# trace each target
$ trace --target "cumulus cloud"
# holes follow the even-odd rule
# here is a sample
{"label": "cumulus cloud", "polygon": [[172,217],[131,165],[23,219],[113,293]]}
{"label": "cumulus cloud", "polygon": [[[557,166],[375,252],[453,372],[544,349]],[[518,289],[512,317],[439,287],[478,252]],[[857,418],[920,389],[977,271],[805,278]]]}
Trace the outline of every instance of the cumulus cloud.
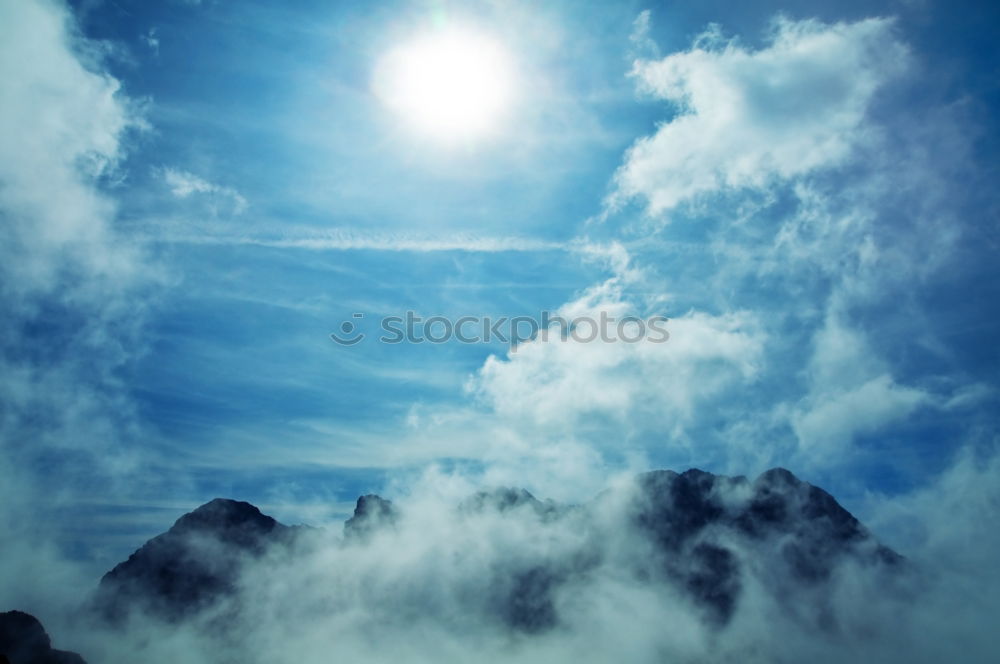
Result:
{"label": "cumulus cloud", "polygon": [[[617,325],[631,316],[647,321],[663,313],[654,308],[661,298],[640,301],[630,293],[639,284],[651,285],[642,269],[633,264],[627,251],[616,243],[606,246],[580,245],[579,252],[605,263],[614,276],[589,288],[554,312],[561,320],[515,348],[502,359],[491,355],[469,385],[503,422],[514,423],[535,434],[547,431],[574,431],[586,422],[595,423],[599,417],[622,432],[641,422],[645,427],[680,430],[694,418],[697,407],[730,387],[752,381],[758,369],[765,339],[761,327],[751,313],[742,311],[713,315],[695,310],[661,323]],[[566,329],[577,320],[579,335]],[[644,329],[645,335],[634,342],[617,338],[636,339]]]}
{"label": "cumulus cloud", "polygon": [[[763,337],[751,314],[744,312],[714,316],[694,311],[668,322],[670,339],[662,344],[647,340],[635,343],[565,340],[558,338],[555,328],[549,338],[523,343],[503,360],[492,355],[478,373],[473,387],[502,417],[524,421],[525,425],[548,427],[572,427],[588,416],[603,415],[623,424],[657,413],[669,427],[681,426],[692,418],[697,404],[731,384],[753,380],[761,354]],[[597,300],[585,308],[572,301],[557,313],[569,319],[585,316],[596,321],[603,312],[613,317],[617,309],[621,316],[629,315],[620,301]]]}
{"label": "cumulus cloud", "polygon": [[675,105],[676,116],[660,126],[656,133],[633,144],[617,174],[612,205],[636,196],[644,200],[649,213],[655,215],[710,193],[765,185],[777,178],[791,178],[842,163],[856,144],[866,139],[865,111],[878,89],[907,66],[907,49],[893,36],[892,21],[874,18],[847,25],[779,19],[774,23],[769,45],[756,51],[721,37],[717,29],[704,33],[689,51],[672,54],[660,60],[637,60],[632,73],[642,91]]}
{"label": "cumulus cloud", "polygon": [[[603,247],[582,244],[580,252],[605,261],[614,276],[585,290],[578,298],[561,306],[555,314],[566,322],[580,321],[580,336],[567,335],[563,323],[557,323],[520,345],[505,358],[489,357],[470,387],[506,421],[521,422],[531,430],[552,429],[572,430],[583,418],[602,415],[619,424],[655,419],[656,426],[679,427],[691,419],[698,404],[732,384],[751,380],[756,372],[764,341],[760,326],[748,312],[733,312],[715,316],[702,312],[689,312],[660,325],[669,332],[665,335],[647,327],[645,336],[633,344],[618,338],[618,325],[608,325],[608,336],[594,334],[603,316],[615,322],[634,316],[664,315],[654,309],[646,310],[629,296],[628,287],[644,278],[643,271],[632,264],[627,251],[618,243]],[[633,339],[640,330],[620,330]]]}

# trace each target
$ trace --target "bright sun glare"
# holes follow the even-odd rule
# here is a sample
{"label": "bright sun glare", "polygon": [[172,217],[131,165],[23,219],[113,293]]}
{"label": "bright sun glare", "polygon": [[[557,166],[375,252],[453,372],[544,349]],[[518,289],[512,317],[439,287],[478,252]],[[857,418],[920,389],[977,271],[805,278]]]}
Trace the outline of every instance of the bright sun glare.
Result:
{"label": "bright sun glare", "polygon": [[427,36],[393,49],[381,61],[376,72],[375,89],[382,101],[412,124],[417,129],[445,140],[466,140],[481,136],[496,128],[502,113],[509,103],[512,91],[512,72],[509,58],[500,44],[486,36],[471,32],[451,31]]}

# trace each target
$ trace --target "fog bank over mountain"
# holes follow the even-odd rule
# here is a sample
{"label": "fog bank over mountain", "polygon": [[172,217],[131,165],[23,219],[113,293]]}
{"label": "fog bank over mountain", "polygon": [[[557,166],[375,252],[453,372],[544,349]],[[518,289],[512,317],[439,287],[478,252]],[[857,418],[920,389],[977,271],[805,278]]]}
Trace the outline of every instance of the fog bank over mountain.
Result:
{"label": "fog bank over mountain", "polygon": [[[889,549],[826,492],[778,468],[754,478],[719,476],[693,469],[681,474],[657,470],[614,485],[588,502],[574,505],[542,500],[519,488],[486,489],[458,500],[420,487],[395,503],[373,495],[361,496],[343,531],[280,524],[248,503],[218,498],[181,517],[169,531],[149,541],[106,575],[75,616],[59,626],[61,643],[69,643],[90,662],[325,662],[332,656],[370,661],[625,661],[898,662],[938,661],[959,644],[941,638],[961,634],[965,613],[937,613],[960,597],[961,589],[944,586],[952,570],[934,569]],[[984,645],[971,640],[960,647],[966,661],[986,661]]]}

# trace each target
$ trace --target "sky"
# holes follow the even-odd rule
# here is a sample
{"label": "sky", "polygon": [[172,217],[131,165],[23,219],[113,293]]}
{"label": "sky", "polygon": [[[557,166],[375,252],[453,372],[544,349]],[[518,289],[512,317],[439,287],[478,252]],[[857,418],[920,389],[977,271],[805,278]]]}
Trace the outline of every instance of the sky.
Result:
{"label": "sky", "polygon": [[[79,0],[0,1],[0,312],[0,462],[6,538],[102,572],[192,508],[219,495],[249,501],[286,523],[334,524],[348,515],[359,493],[405,498],[428,472],[465,479],[473,486],[514,485],[557,500],[585,501],[618,477],[659,467],[749,475],[780,465],[829,490],[898,549],[927,541],[907,513],[950,501],[966,472],[981,513],[995,516],[998,393],[997,165],[997,7],[987,2],[607,2],[388,2],[380,3]],[[394,50],[446,33],[499,48],[510,90],[482,133],[422,130],[380,88],[380,68]],[[664,345],[572,342],[388,344],[378,342],[378,319],[411,311],[423,316],[658,315],[669,317]],[[351,347],[330,340],[343,321],[356,321],[367,338]]]}

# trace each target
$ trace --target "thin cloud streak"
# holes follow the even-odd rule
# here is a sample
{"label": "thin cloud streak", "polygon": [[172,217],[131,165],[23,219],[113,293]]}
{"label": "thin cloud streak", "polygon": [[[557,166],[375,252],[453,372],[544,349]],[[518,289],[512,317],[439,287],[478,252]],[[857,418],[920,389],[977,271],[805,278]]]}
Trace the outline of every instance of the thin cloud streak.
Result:
{"label": "thin cloud streak", "polygon": [[570,243],[549,241],[514,236],[500,237],[465,235],[446,237],[434,237],[399,234],[359,233],[352,231],[335,231],[328,233],[297,237],[264,237],[248,235],[238,236],[209,235],[205,236],[187,235],[148,238],[152,241],[174,244],[252,246],[285,249],[300,249],[314,251],[340,251],[365,250],[399,252],[425,252],[458,251],[483,253],[518,252],[570,251],[574,248]]}

